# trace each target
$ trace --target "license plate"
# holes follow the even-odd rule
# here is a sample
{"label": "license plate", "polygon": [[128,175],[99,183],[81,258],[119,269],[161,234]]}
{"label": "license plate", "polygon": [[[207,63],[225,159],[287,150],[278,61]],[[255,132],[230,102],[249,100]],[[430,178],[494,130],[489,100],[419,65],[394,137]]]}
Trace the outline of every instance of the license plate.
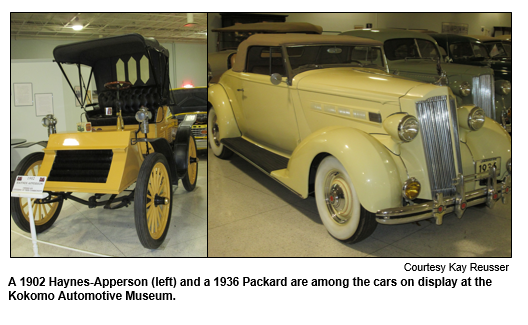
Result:
{"label": "license plate", "polygon": [[501,163],[500,165],[501,160],[499,156],[495,158],[491,158],[478,161],[476,161],[476,173],[480,173],[489,172],[494,166],[497,170],[498,174],[500,174],[500,169]]}

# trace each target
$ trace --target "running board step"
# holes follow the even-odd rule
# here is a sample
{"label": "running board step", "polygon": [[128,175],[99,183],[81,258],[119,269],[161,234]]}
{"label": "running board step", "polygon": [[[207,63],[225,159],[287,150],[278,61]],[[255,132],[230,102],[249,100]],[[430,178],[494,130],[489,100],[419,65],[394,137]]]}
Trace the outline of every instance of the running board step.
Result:
{"label": "running board step", "polygon": [[234,138],[225,138],[220,141],[228,148],[243,158],[247,160],[267,174],[269,174],[273,171],[287,168],[287,166],[289,159],[273,153],[247,141],[240,137]]}

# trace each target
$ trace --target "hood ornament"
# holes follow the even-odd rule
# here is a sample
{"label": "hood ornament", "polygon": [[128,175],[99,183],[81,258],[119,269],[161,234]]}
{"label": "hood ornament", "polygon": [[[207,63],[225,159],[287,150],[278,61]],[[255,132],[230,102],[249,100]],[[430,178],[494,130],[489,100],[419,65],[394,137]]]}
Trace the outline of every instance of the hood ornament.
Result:
{"label": "hood ornament", "polygon": [[436,85],[443,86],[447,86],[448,84],[448,82],[447,73],[442,69],[440,61],[440,58],[438,58],[437,61],[437,72],[439,76],[437,80],[433,83]]}

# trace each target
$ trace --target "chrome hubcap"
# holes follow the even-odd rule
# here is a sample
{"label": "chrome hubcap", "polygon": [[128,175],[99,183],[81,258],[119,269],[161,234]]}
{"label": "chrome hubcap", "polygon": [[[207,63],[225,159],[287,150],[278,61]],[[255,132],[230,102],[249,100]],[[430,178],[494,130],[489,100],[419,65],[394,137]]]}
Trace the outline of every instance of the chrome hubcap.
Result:
{"label": "chrome hubcap", "polygon": [[325,197],[326,205],[332,219],[339,224],[344,224],[350,220],[352,212],[352,203],[350,199],[351,195],[351,189],[338,171],[332,171],[327,176],[325,180]]}

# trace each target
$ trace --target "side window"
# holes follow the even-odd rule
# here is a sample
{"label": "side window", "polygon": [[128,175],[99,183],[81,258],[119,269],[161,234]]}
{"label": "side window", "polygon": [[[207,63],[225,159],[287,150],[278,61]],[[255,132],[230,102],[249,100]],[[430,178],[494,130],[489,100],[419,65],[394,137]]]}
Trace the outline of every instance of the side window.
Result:
{"label": "side window", "polygon": [[419,58],[419,56],[414,39],[394,39],[385,41],[384,46],[385,53],[388,60],[402,60],[408,58]]}
{"label": "side window", "polygon": [[457,58],[469,57],[473,56],[473,51],[472,51],[470,43],[453,43],[455,44],[450,44],[451,53],[452,57],[456,59]]}
{"label": "side window", "polygon": [[248,49],[246,68],[246,72],[265,75],[270,75],[274,73],[279,73],[284,76],[285,74],[285,70],[283,65],[283,61],[282,52],[280,47],[271,47],[253,46]]}

